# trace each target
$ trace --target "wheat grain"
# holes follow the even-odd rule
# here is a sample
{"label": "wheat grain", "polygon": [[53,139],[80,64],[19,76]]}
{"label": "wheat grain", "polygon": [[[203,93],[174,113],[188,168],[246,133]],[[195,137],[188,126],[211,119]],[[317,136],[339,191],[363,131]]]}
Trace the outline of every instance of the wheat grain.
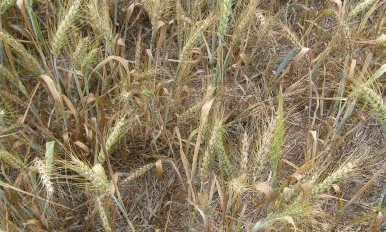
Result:
{"label": "wheat grain", "polygon": [[278,117],[274,117],[271,121],[262,136],[260,140],[258,139],[255,144],[255,149],[253,153],[254,166],[253,169],[253,177],[255,178],[261,174],[268,160],[268,153],[270,149],[272,141],[274,137],[274,133],[276,126]]}
{"label": "wheat grain", "polygon": [[95,49],[90,50],[84,57],[81,64],[81,72],[84,74],[88,74],[91,69],[92,64],[96,61],[99,50],[98,48],[93,48]]}
{"label": "wheat grain", "polygon": [[1,95],[4,100],[7,100],[8,103],[15,103],[15,104],[24,108],[27,106],[27,103],[21,99],[17,96],[4,89],[1,89],[0,92]]}
{"label": "wheat grain", "polygon": [[106,43],[107,45],[111,46],[113,42],[112,28],[111,24],[110,15],[109,17],[107,2],[104,0],[102,2],[102,4],[99,4],[97,0],[91,0],[88,5],[88,14],[90,18],[90,24],[97,34],[99,34]]}
{"label": "wheat grain", "polygon": [[202,34],[210,24],[213,18],[209,15],[205,20],[201,21],[197,27],[193,29],[187,40],[187,41],[183,48],[179,58],[180,62],[176,74],[177,80],[181,80],[185,78],[188,74],[190,69],[191,64],[189,61],[190,55],[193,48]]}
{"label": "wheat grain", "polygon": [[88,37],[84,37],[86,38],[80,38],[78,42],[77,43],[75,50],[72,55],[73,63],[74,64],[76,68],[80,69],[82,65],[85,55],[89,49],[90,43],[90,38]]}
{"label": "wheat grain", "polygon": [[69,9],[68,9],[67,13],[64,18],[59,24],[51,45],[51,51],[54,56],[57,57],[59,56],[61,50],[69,35],[68,33],[71,27],[73,26],[76,19],[82,3],[82,0],[75,0]]}
{"label": "wheat grain", "polygon": [[184,121],[191,118],[196,115],[200,108],[200,104],[197,104],[189,108],[183,113],[182,113],[180,117],[180,121]]}
{"label": "wheat grain", "polygon": [[156,166],[156,164],[154,163],[149,163],[134,171],[130,174],[129,175],[129,176],[122,180],[121,184],[125,184],[129,183],[143,175],[150,170]]}
{"label": "wheat grain", "polygon": [[280,160],[281,156],[281,152],[283,140],[284,132],[284,118],[283,99],[283,95],[281,91],[278,97],[278,99],[279,103],[278,108],[277,122],[275,128],[273,139],[271,146],[270,155],[270,160],[272,175],[272,186],[276,188],[277,180],[278,164]]}
{"label": "wheat grain", "polygon": [[204,153],[203,159],[202,162],[202,166],[200,170],[200,176],[202,180],[206,179],[208,177],[209,173],[210,166],[213,160],[213,157],[211,152],[210,152],[206,149]]}
{"label": "wheat grain", "polygon": [[99,214],[102,224],[102,225],[106,232],[111,232],[112,230],[109,222],[108,215],[106,211],[102,200],[101,197],[96,197],[96,201]]}
{"label": "wheat grain", "polygon": [[46,190],[47,194],[47,196],[49,199],[53,197],[54,191],[53,185],[51,181],[50,175],[50,171],[48,170],[47,170],[46,166],[41,159],[36,159],[34,162],[40,176],[40,178]]}
{"label": "wheat grain", "polygon": [[218,4],[220,4],[220,16],[218,28],[218,35],[220,39],[221,40],[222,40],[226,33],[228,28],[229,17],[231,16],[232,12],[232,8],[233,0],[224,0]]}
{"label": "wheat grain", "polygon": [[236,27],[232,36],[231,48],[234,48],[241,40],[243,36],[243,34],[246,28],[249,27],[251,22],[252,22],[254,14],[256,10],[256,8],[259,2],[259,0],[251,0],[248,5],[239,16],[241,18],[236,26]]}
{"label": "wheat grain", "polygon": [[23,66],[33,74],[35,75],[42,74],[43,70],[40,65],[38,61],[25,49],[23,45],[10,35],[4,31],[0,31],[0,39],[6,44],[7,44],[17,53],[18,57],[22,60]]}
{"label": "wheat grain", "polygon": [[15,154],[10,153],[4,149],[1,149],[0,152],[0,156],[1,160],[2,160],[7,164],[12,167],[16,169],[21,170],[26,168],[26,166],[22,159],[19,155],[14,153]]}
{"label": "wheat grain", "polygon": [[366,86],[361,85],[363,86],[360,87],[361,96],[368,105],[369,105],[370,109],[370,113],[372,113],[382,124],[386,124],[386,105],[383,101],[382,97],[377,94],[374,90]]}
{"label": "wheat grain", "polygon": [[142,56],[143,51],[142,46],[142,42],[141,31],[139,31],[137,38],[137,39],[135,47],[135,68],[138,70],[142,69],[141,68],[142,58],[143,54]]}
{"label": "wheat grain", "polygon": [[119,140],[125,135],[129,128],[130,122],[125,114],[118,119],[111,131],[109,133],[105,142],[106,150],[107,154],[104,153],[104,150],[101,150],[98,155],[98,161],[102,164],[104,163],[106,159],[106,155],[110,155],[112,153],[116,146]]}
{"label": "wheat grain", "polygon": [[349,19],[354,17],[361,13],[365,10],[371,5],[379,1],[377,0],[363,0],[358,4],[357,4],[355,8],[352,10],[348,16]]}
{"label": "wheat grain", "polygon": [[264,220],[261,221],[256,223],[253,227],[251,231],[254,232],[263,231],[261,230],[266,229],[273,225],[276,222],[283,221],[289,223],[294,227],[295,231],[297,230],[295,223],[294,218],[300,218],[318,213],[316,209],[313,209],[310,205],[306,204],[300,204],[296,203],[298,204],[291,205],[285,208],[281,211],[276,211],[267,216]]}
{"label": "wheat grain", "polygon": [[236,178],[233,178],[228,184],[228,188],[231,193],[235,194],[235,196],[239,196],[243,194],[248,188],[248,187],[245,181],[245,177],[242,175]]}
{"label": "wheat grain", "polygon": [[245,132],[244,131],[243,136],[241,142],[241,152],[240,150],[241,156],[240,170],[239,173],[240,175],[244,174],[247,172],[249,157],[249,148],[250,144],[249,141],[249,137],[247,133]]}
{"label": "wheat grain", "polygon": [[70,169],[76,172],[84,178],[90,182],[97,192],[102,193],[109,193],[110,191],[110,185],[106,178],[105,177],[105,173],[103,176],[104,170],[102,173],[100,169],[104,167],[99,166],[100,164],[95,165],[92,170],[89,165],[88,165],[84,163],[84,162],[73,156],[72,157],[72,162],[66,165],[70,168]]}
{"label": "wheat grain", "polygon": [[211,136],[209,140],[209,149],[211,154],[213,154],[217,155],[219,159],[224,171],[228,176],[230,174],[232,170],[232,166],[231,161],[230,161],[225,149],[223,136],[224,130],[222,126],[222,122],[218,120],[215,120],[214,124],[213,124]]}
{"label": "wheat grain", "polygon": [[2,2],[0,4],[0,15],[2,15],[6,13],[14,4],[15,6],[16,0],[2,0]]}
{"label": "wheat grain", "polygon": [[332,185],[333,184],[344,179],[354,170],[356,166],[355,162],[347,162],[342,165],[335,171],[328,176],[321,182],[317,184],[314,185],[316,186],[312,189],[311,196],[315,197],[323,193],[329,189]]}
{"label": "wheat grain", "polygon": [[176,0],[176,11],[177,29],[177,34],[179,46],[181,48],[182,46],[185,34],[186,27],[184,26],[186,25],[185,18],[186,18],[185,15],[184,10],[180,1],[181,0]]}

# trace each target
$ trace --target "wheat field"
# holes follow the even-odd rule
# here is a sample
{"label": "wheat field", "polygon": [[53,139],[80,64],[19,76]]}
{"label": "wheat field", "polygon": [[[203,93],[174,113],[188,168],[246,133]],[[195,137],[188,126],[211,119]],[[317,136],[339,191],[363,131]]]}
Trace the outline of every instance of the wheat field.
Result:
{"label": "wheat field", "polygon": [[386,104],[383,98],[386,92],[386,1],[379,0],[61,0],[0,0],[0,231],[109,231],[228,231],[386,231]]}

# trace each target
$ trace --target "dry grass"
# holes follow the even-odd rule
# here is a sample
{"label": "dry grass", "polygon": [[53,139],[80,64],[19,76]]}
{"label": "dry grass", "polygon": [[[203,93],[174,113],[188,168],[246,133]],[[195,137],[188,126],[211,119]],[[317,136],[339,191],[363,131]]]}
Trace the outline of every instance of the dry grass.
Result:
{"label": "dry grass", "polygon": [[326,1],[208,0],[150,0],[138,1],[72,0],[62,1],[2,0],[0,8],[0,231],[382,231],[386,230],[385,203],[386,106],[384,101],[386,64],[386,3],[378,0]]}

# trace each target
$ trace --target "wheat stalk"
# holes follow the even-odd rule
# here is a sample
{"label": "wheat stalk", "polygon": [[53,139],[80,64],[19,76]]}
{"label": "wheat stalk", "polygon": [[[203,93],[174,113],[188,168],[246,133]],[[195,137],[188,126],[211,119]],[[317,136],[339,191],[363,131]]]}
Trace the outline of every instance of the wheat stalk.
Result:
{"label": "wheat stalk", "polygon": [[54,56],[58,57],[62,48],[68,37],[68,33],[70,29],[73,25],[76,19],[82,3],[82,0],[75,0],[71,6],[68,10],[67,13],[64,18],[60,23],[58,27],[54,37],[52,41],[51,47],[51,51]]}

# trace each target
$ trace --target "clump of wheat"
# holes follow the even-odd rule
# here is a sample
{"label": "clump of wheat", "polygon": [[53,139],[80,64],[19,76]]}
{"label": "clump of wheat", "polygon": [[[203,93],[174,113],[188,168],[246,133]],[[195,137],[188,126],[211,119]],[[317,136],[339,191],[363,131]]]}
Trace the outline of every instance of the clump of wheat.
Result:
{"label": "clump of wheat", "polygon": [[62,48],[67,40],[69,34],[68,34],[71,27],[73,26],[78,14],[82,4],[82,0],[75,0],[71,6],[68,10],[64,18],[60,23],[58,26],[57,30],[51,44],[51,50],[52,54],[56,57],[58,57]]}
{"label": "clump of wheat", "polygon": [[34,56],[29,53],[20,42],[19,42],[5,31],[1,31],[0,34],[0,38],[3,42],[11,47],[16,53],[22,62],[23,66],[29,71],[33,74],[36,75],[42,74],[44,72],[39,63]]}
{"label": "clump of wheat", "polygon": [[105,140],[106,152],[108,154],[105,154],[104,149],[101,150],[98,155],[98,161],[102,164],[104,163],[106,159],[106,155],[110,155],[113,151],[121,138],[125,135],[128,130],[130,125],[130,121],[129,121],[127,116],[123,114],[117,121],[111,130],[108,134],[106,141]]}
{"label": "clump of wheat", "polygon": [[0,152],[0,157],[3,162],[16,169],[21,170],[26,168],[26,166],[22,159],[19,155],[14,153],[10,153],[4,149],[1,149]]}
{"label": "clump of wheat", "polygon": [[1,15],[5,14],[8,10],[9,9],[14,5],[15,5],[15,4],[17,0],[2,0],[2,2],[0,4],[0,15]]}

